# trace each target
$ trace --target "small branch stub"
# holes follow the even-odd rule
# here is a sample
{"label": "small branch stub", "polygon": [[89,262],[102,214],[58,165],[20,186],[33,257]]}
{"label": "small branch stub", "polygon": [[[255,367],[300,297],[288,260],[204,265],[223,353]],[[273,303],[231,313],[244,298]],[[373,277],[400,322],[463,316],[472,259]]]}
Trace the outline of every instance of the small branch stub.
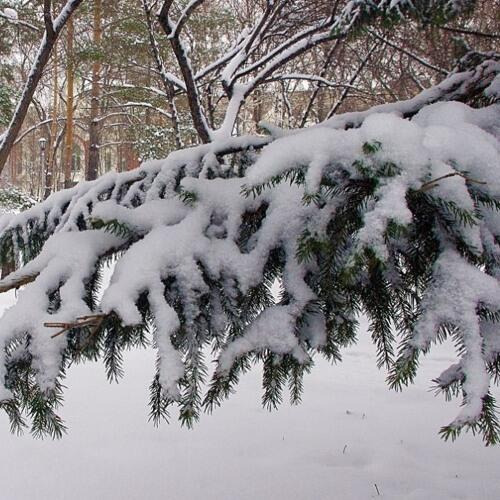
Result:
{"label": "small branch stub", "polygon": [[60,330],[52,335],[51,334],[51,338],[54,338],[63,334],[74,328],[91,327],[93,328],[91,332],[90,337],[96,334],[100,327],[101,327],[102,323],[107,316],[106,314],[97,314],[95,315],[90,315],[79,317],[73,322],[47,322],[43,324],[45,327],[52,328],[59,328]]}
{"label": "small branch stub", "polygon": [[427,182],[422,185],[418,191],[425,192],[430,190],[438,186],[440,181],[450,177],[459,176],[466,180],[466,182],[484,185],[488,183],[478,180],[472,179],[463,174],[459,172],[452,172]]}

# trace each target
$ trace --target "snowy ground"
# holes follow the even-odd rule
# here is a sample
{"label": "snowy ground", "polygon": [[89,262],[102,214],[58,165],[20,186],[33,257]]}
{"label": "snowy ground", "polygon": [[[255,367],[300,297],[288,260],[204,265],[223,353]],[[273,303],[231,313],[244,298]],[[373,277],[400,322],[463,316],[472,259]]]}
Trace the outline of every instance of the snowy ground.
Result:
{"label": "snowy ground", "polygon": [[175,422],[157,429],[147,422],[147,389],[152,375],[154,355],[150,352],[133,352],[128,356],[126,378],[118,385],[108,385],[101,365],[76,366],[69,372],[64,415],[71,432],[59,442],[33,440],[29,435],[20,438],[10,435],[5,416],[1,416],[2,454],[0,460],[1,500],[181,499],[188,500],[360,500],[374,498],[401,500],[406,499],[442,500],[449,499],[500,500],[500,448],[484,448],[479,439],[466,435],[454,443],[443,443],[437,435],[440,425],[448,422],[456,412],[456,405],[445,402],[428,391],[429,382],[450,360],[449,350],[443,348],[433,354],[422,367],[422,374],[415,386],[400,394],[388,391],[384,383],[384,375],[375,368],[373,350],[365,335],[359,345],[347,352],[343,363],[333,367],[321,362],[307,379],[304,400],[299,407],[284,406],[277,412],[269,413],[261,408],[258,373],[252,373],[242,380],[238,393],[211,416],[205,416],[193,431],[183,429]]}

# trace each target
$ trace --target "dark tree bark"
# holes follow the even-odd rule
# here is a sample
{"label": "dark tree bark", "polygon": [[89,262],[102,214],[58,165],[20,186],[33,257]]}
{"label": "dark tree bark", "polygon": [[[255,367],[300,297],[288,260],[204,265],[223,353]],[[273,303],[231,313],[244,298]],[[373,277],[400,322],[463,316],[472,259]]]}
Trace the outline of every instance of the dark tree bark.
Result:
{"label": "dark tree bark", "polygon": [[[100,80],[101,64],[98,57],[93,63],[92,70],[91,103],[89,129],[89,151],[88,162],[86,166],[85,180],[93,180],[97,178],[99,173],[99,167],[100,157],[99,153],[100,137],[100,132],[101,126],[98,119],[99,113],[100,95],[101,91],[100,86]],[[100,47],[102,35],[102,0],[94,0],[93,15],[94,13],[93,40],[95,47]]]}
{"label": "dark tree bark", "polygon": [[67,66],[66,70],[67,78],[66,122],[66,131],[64,155],[63,167],[64,171],[64,187],[68,188],[72,186],[72,159],[74,136],[73,125],[74,115],[73,111],[74,103],[74,49],[73,45],[74,39],[74,28],[72,19],[70,19],[68,23],[67,32]]}
{"label": "dark tree bark", "polygon": [[[194,126],[202,142],[207,143],[211,141],[210,133],[206,122],[191,66],[183,45],[179,37],[180,29],[187,19],[188,14],[183,18],[182,22],[177,25],[173,32],[169,15],[169,11],[172,4],[172,0],[166,0],[163,5],[158,17],[161,26],[168,38],[177,61],[185,83],[188,102]],[[202,0],[193,4],[193,8],[202,2]]]}

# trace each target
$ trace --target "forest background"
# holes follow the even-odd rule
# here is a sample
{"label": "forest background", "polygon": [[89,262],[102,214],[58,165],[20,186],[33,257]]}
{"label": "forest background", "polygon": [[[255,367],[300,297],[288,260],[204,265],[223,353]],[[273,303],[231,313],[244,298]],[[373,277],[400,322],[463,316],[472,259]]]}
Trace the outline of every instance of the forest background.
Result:
{"label": "forest background", "polygon": [[[107,171],[124,171],[136,168],[142,160],[165,157],[173,150],[206,141],[207,137],[193,104],[196,100],[210,129],[222,126],[232,89],[227,89],[228,59],[250,25],[266,13],[270,3],[262,0],[213,0],[202,2],[176,1],[171,7],[173,16],[182,16],[186,7],[194,4],[179,36],[189,55],[196,96],[186,86],[183,70],[171,38],[166,35],[156,15],[157,2],[149,0],[93,1],[82,4],[70,19],[56,43],[1,175],[2,187],[14,186],[34,200],[44,199],[51,193],[84,179],[90,180]],[[320,122],[338,113],[366,109],[377,104],[407,99],[442,80],[468,50],[489,51],[497,47],[500,4],[497,0],[479,0],[472,15],[460,16],[447,23],[423,26],[415,19],[390,28],[381,21],[367,28],[362,36],[334,39],[320,32],[289,55],[289,41],[301,41],[300,34],[311,31],[320,21],[346,4],[341,0],[280,1],[279,15],[274,13],[252,62],[239,77],[260,76],[247,95],[234,123],[234,132],[241,134],[260,132],[259,124],[264,120],[283,128],[296,128]],[[0,0],[0,132],[10,121],[16,101],[28,77],[44,31],[42,0]],[[266,65],[266,55],[281,51],[285,57],[278,64]],[[59,12],[64,2],[54,1],[51,10]]]}

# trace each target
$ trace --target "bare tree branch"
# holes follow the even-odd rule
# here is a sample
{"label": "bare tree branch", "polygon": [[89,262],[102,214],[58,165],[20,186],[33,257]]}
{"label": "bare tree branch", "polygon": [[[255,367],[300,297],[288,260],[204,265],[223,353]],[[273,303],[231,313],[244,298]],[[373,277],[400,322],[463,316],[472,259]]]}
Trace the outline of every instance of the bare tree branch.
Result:
{"label": "bare tree branch", "polygon": [[[337,51],[340,45],[340,39],[337,39],[330,49],[326,57],[319,75],[320,77],[324,77],[330,64],[333,57]],[[306,108],[304,112],[300,123],[300,127],[304,127],[306,123],[320,89],[320,85],[318,84],[312,94],[309,100]]]}
{"label": "bare tree branch", "polygon": [[183,43],[179,37],[179,33],[174,33],[174,28],[169,13],[173,0],[165,0],[161,9],[158,17],[160,24],[168,38],[176,58],[185,83],[188,102],[193,120],[193,123],[199,137],[203,143],[208,143],[211,139],[211,134],[205,117],[203,111],[201,101],[196,84],[190,61]]}
{"label": "bare tree branch", "polygon": [[439,26],[440,29],[451,32],[456,33],[481,37],[492,38],[496,39],[500,38],[500,33],[487,33],[476,30],[467,29],[461,28],[455,28],[444,26]]}
{"label": "bare tree branch", "polygon": [[448,75],[449,71],[443,68],[434,65],[425,60],[417,55],[406,49],[397,45],[386,38],[380,35],[373,30],[367,29],[367,32],[371,34],[374,37],[383,42],[387,45],[403,53],[412,59],[416,61],[422,65],[434,71],[436,71],[444,75]]}
{"label": "bare tree branch", "polygon": [[[359,66],[349,81],[349,86],[352,86],[361,73],[368,62],[372,54],[379,44],[376,41],[371,47]],[[331,118],[336,112],[339,108],[343,101],[345,100],[349,93],[349,87],[346,87],[342,93],[339,99],[333,106],[329,112],[326,118]]]}

